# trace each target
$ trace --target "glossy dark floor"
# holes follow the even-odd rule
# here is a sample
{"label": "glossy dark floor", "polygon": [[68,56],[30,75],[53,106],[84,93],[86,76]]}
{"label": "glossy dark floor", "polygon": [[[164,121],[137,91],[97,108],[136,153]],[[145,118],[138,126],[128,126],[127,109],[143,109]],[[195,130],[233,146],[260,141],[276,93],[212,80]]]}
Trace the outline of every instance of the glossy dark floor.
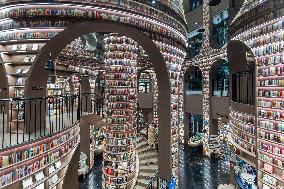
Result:
{"label": "glossy dark floor", "polygon": [[220,184],[229,184],[229,150],[225,144],[222,144],[221,157],[219,160],[215,159],[210,160],[203,155],[201,151],[194,151],[188,147],[181,146],[180,151],[180,189],[217,189]]}
{"label": "glossy dark floor", "polygon": [[[194,151],[188,147],[180,146],[180,189],[217,189],[220,184],[229,184],[229,149],[223,143],[221,152],[222,156],[220,160],[213,159],[211,160],[205,157],[202,153],[202,151]],[[88,176],[84,181],[82,177],[79,180],[79,189],[102,189],[102,156],[96,156],[95,164],[92,172]]]}
{"label": "glossy dark floor", "polygon": [[102,187],[102,156],[100,155],[96,156],[95,157],[95,163],[92,171],[85,180],[81,177],[79,179],[79,189],[101,189]]}

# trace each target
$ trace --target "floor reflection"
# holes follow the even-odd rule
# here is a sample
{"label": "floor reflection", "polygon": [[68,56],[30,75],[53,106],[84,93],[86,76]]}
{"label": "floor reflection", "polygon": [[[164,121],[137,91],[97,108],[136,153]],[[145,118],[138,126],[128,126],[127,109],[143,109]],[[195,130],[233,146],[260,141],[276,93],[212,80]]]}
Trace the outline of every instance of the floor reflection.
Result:
{"label": "floor reflection", "polygon": [[82,189],[101,189],[102,187],[102,155],[99,155],[95,156],[95,163],[92,171],[85,180],[80,175],[79,182],[79,188]]}
{"label": "floor reflection", "polygon": [[[217,189],[220,184],[229,184],[229,150],[225,144],[222,144],[222,158],[219,160],[214,159],[210,160],[204,156],[201,151],[194,152],[188,147],[180,146],[180,189]],[[80,176],[79,181],[79,189],[102,189],[102,156],[96,156],[95,164],[92,172],[88,176],[84,181]]]}
{"label": "floor reflection", "polygon": [[193,150],[186,146],[180,146],[180,189],[217,189],[220,184],[229,184],[229,150],[225,144],[222,144],[222,148],[221,152],[222,156],[220,160],[213,159],[211,160],[207,158],[203,155],[201,151],[194,152]]}

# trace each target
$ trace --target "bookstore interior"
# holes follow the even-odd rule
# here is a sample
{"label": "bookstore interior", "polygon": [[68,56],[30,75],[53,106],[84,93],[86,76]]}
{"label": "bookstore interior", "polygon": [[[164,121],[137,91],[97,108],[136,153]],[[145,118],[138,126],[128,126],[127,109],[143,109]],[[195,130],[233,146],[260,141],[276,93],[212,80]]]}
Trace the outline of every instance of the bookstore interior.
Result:
{"label": "bookstore interior", "polygon": [[0,188],[7,189],[227,189],[284,189],[284,0],[37,0],[0,0]]}

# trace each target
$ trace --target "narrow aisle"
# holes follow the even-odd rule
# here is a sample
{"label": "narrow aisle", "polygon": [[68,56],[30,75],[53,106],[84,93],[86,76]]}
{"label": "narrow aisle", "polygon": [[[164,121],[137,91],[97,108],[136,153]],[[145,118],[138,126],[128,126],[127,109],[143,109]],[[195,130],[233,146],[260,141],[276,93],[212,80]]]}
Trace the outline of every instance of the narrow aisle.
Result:
{"label": "narrow aisle", "polygon": [[80,175],[79,182],[79,188],[82,189],[101,189],[102,187],[102,154],[98,155],[95,155],[95,161],[94,166],[91,172],[84,181]]}
{"label": "narrow aisle", "polygon": [[180,149],[180,189],[217,189],[220,184],[229,184],[229,150],[226,145],[222,143],[221,159],[217,160],[216,158],[211,160],[205,157],[202,153],[202,151],[194,152],[187,146],[181,146]]}

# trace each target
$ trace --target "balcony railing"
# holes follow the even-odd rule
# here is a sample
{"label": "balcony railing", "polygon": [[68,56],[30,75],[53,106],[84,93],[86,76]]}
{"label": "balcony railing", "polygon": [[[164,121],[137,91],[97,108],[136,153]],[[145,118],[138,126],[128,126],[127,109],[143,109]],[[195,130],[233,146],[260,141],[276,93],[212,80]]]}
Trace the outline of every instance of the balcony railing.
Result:
{"label": "balcony railing", "polygon": [[58,96],[35,98],[20,98],[0,99],[0,148],[5,148],[17,145],[41,138],[51,136],[59,132],[68,128],[79,121],[80,117],[84,112],[95,113],[99,115],[103,115],[103,110],[102,106],[103,100],[95,94],[80,94],[82,95],[62,96]]}

